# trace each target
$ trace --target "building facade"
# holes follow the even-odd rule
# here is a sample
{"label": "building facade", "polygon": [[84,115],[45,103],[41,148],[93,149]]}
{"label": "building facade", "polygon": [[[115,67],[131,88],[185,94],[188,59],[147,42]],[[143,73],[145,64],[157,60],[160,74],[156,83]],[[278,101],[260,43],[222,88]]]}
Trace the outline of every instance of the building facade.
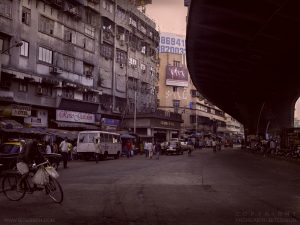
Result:
{"label": "building facade", "polygon": [[[0,117],[5,118],[10,118],[31,127],[49,127],[87,129],[115,129],[120,126],[125,113],[133,113],[133,106],[136,97],[137,112],[156,110],[156,98],[154,88],[157,81],[157,70],[158,56],[156,51],[159,41],[159,34],[155,28],[155,23],[141,12],[132,1],[120,0],[116,1],[104,0],[1,0],[0,5],[0,72],[1,76],[0,89]],[[15,43],[22,42],[22,47],[17,47]]]}
{"label": "building facade", "polygon": [[[204,98],[194,86],[187,70],[185,52],[185,37],[183,36],[167,33],[161,33],[159,53],[160,62],[159,73],[159,80],[157,88],[158,94],[158,108],[161,109],[172,112],[176,112],[182,114],[183,123],[181,125],[181,135],[195,133],[200,133],[204,134],[211,133],[225,134],[229,132],[227,128],[227,121],[233,122],[231,120],[226,118],[232,118],[217,107]],[[234,124],[234,129],[238,129],[238,125]]]}

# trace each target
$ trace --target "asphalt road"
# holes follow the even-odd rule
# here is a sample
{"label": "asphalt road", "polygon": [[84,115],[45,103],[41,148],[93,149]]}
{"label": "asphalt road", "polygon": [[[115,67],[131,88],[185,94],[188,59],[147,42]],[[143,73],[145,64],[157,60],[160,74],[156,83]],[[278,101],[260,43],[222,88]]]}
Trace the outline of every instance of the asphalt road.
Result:
{"label": "asphalt road", "polygon": [[161,156],[160,160],[154,159],[150,160],[141,155],[129,159],[125,158],[103,161],[97,164],[93,162],[76,161],[69,163],[70,169],[59,169],[60,175],[59,180],[64,190],[65,198],[63,204],[55,204],[42,192],[27,195],[19,202],[8,201],[3,194],[0,194],[0,224],[85,224],[90,225],[95,224],[108,225],[112,224],[125,225],[149,225],[156,224],[160,225],[229,224],[300,224],[300,165],[284,161],[278,161],[247,153],[237,149],[227,149],[217,153],[207,150],[195,150],[190,158],[187,154],[176,156]]}

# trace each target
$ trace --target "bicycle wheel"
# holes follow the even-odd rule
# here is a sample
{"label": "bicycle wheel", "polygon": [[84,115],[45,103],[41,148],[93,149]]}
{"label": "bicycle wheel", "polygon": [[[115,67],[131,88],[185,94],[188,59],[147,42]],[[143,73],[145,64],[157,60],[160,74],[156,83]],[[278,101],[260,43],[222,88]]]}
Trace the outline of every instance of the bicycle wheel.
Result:
{"label": "bicycle wheel", "polygon": [[61,203],[63,200],[63,191],[60,184],[59,183],[55,178],[49,177],[49,183],[45,185],[46,194],[50,195],[49,196],[53,201],[57,203]]}
{"label": "bicycle wheel", "polygon": [[21,175],[19,174],[8,174],[6,175],[5,175],[2,181],[2,189],[4,194],[9,200],[14,201],[18,201],[24,197],[25,195],[26,189],[26,185],[24,181],[22,182],[20,190],[17,189],[17,187],[18,183],[21,178]]}

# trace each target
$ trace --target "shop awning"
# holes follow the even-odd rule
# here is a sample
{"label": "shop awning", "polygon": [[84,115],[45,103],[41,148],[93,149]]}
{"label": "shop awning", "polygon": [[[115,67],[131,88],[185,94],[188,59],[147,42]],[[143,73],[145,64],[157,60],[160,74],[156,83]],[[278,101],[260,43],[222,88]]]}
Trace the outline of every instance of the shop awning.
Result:
{"label": "shop awning", "polygon": [[57,124],[57,127],[62,128],[60,127],[71,128],[80,128],[88,130],[100,130],[100,128],[98,126],[91,124],[78,123],[72,122],[68,122],[56,121],[52,121]]}
{"label": "shop awning", "polygon": [[4,119],[0,120],[0,128],[9,129],[17,129],[24,128],[24,126],[20,123],[14,120],[8,119]]}
{"label": "shop awning", "polygon": [[9,74],[11,74],[15,76],[15,78],[25,80],[23,79],[28,79],[38,83],[41,83],[42,82],[42,78],[38,76],[30,74],[24,73],[17,71],[13,70],[5,69],[2,68],[2,72]]}

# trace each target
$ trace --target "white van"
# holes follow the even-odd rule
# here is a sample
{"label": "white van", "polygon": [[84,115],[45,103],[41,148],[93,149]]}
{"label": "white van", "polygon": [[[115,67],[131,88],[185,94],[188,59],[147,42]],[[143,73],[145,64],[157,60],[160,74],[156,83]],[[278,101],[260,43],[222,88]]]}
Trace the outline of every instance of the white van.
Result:
{"label": "white van", "polygon": [[[119,156],[121,152],[121,146],[120,135],[121,134],[102,131],[81,131],[83,132],[79,132],[77,142],[77,153],[79,158],[84,159],[93,159],[95,155],[95,153],[100,153],[100,157],[101,158],[103,159],[109,157],[107,156],[112,156],[116,159],[120,157]],[[100,148],[100,152],[97,148],[98,145]]]}

